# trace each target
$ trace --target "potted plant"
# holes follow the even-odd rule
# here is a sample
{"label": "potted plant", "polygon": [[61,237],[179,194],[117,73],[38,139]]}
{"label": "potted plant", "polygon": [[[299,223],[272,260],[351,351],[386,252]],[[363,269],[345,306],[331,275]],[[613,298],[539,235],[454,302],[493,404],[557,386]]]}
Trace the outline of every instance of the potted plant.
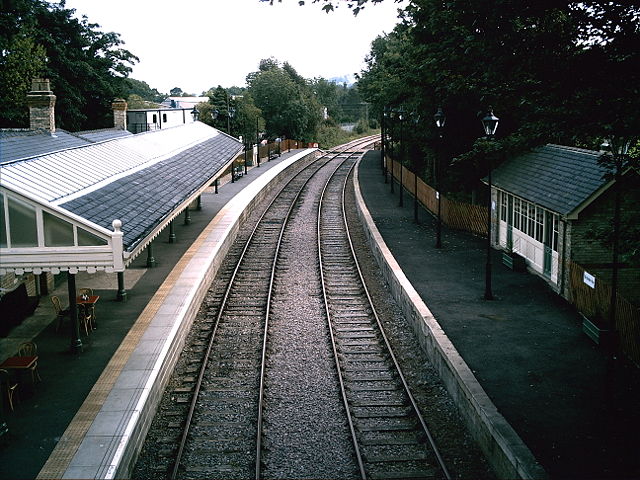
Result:
{"label": "potted plant", "polygon": [[502,256],[502,263],[511,269],[517,272],[526,272],[526,261],[524,257],[515,252],[511,251],[503,251]]}
{"label": "potted plant", "polygon": [[582,324],[583,332],[597,344],[600,345],[604,341],[608,331],[607,324],[602,314],[598,308],[594,315],[590,318],[582,314],[583,321]]}

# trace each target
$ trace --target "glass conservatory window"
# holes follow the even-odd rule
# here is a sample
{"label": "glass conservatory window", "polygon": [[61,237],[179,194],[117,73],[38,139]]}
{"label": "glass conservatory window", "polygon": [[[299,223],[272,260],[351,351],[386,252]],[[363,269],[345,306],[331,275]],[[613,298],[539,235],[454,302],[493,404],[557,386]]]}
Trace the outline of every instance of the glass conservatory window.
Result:
{"label": "glass conservatory window", "polygon": [[8,244],[7,245],[6,222],[4,208],[4,196],[0,194],[0,248],[7,248]]}
{"label": "glass conservatory window", "polygon": [[35,208],[28,204],[13,198],[9,197],[8,202],[9,229],[10,233],[9,236],[12,248],[29,247],[33,247],[38,246],[37,233],[36,212]]}
{"label": "glass conservatory window", "polygon": [[49,247],[70,246],[74,246],[73,226],[72,224],[52,215],[47,212],[43,212],[44,234],[45,246]]}
{"label": "glass conservatory window", "polygon": [[100,246],[108,244],[107,240],[101,238],[81,228],[77,228],[77,232],[78,244],[80,246]]}
{"label": "glass conservatory window", "polygon": [[544,213],[544,210],[539,207],[536,207],[535,228],[535,239],[540,242],[544,241],[543,240]]}

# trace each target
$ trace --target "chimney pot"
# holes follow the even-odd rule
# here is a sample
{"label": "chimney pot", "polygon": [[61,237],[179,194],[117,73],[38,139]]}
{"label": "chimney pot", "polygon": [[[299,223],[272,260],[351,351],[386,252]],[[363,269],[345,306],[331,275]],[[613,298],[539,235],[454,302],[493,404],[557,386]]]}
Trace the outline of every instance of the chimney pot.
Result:
{"label": "chimney pot", "polygon": [[114,119],[114,128],[122,130],[127,130],[127,113],[126,115],[127,107],[127,103],[124,99],[120,98],[116,98],[112,103],[112,107]]}
{"label": "chimney pot", "polygon": [[27,94],[27,102],[30,113],[30,127],[32,130],[43,129],[47,131],[51,134],[55,134],[55,105],[56,97],[50,89],[49,79],[36,78],[32,80],[32,91]]}

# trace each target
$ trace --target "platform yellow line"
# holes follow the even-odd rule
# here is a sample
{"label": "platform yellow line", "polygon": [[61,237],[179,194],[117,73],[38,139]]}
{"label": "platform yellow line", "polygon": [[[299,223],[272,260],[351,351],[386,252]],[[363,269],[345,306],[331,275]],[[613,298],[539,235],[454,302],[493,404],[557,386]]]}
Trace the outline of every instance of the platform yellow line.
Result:
{"label": "platform yellow line", "polygon": [[147,328],[186,266],[196,253],[201,245],[220,220],[217,215],[205,228],[181,258],[158,289],[125,337],[112,357],[78,411],[70,423],[36,478],[40,480],[62,478],[76,452],[125,365]]}

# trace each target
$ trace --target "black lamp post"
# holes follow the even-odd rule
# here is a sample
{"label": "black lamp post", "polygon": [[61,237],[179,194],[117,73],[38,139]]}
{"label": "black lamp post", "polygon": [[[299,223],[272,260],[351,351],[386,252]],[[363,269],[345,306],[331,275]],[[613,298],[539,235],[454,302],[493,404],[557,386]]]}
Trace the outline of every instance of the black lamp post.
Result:
{"label": "black lamp post", "polygon": [[[489,191],[487,205],[487,212],[488,216],[487,223],[487,251],[485,275],[485,287],[484,300],[493,300],[493,297],[491,285],[491,267],[491,235],[492,213],[492,184],[491,180],[492,168],[491,155],[489,155],[488,187]],[[493,113],[491,106],[488,113],[481,119],[487,140],[492,141],[496,132],[499,120]]]}
{"label": "black lamp post", "polygon": [[[417,225],[419,223],[418,212],[418,194],[417,190],[418,182],[418,167],[417,162],[414,165],[414,200],[413,204],[414,208],[414,221]],[[416,112],[411,112],[410,115],[412,119],[413,125],[417,128],[420,122],[420,115],[415,113]]]}
{"label": "black lamp post", "polygon": [[257,116],[256,118],[256,151],[257,167],[260,167],[260,163],[259,146],[259,123],[258,125],[259,120]]}
{"label": "black lamp post", "polygon": [[194,122],[198,121],[199,116],[199,112],[196,107],[197,106],[194,106],[192,111],[190,112],[193,118]]}
{"label": "black lamp post", "polygon": [[441,107],[439,107],[438,110],[434,116],[434,120],[438,131],[439,141],[438,150],[435,163],[435,179],[437,202],[437,214],[436,237],[436,241],[435,248],[441,248],[441,197],[440,186],[441,174],[440,170],[442,162],[441,158],[444,147],[443,135],[446,117]]}
{"label": "black lamp post", "polygon": [[388,132],[387,131],[387,119],[390,118],[390,114],[388,106],[385,106],[383,111],[382,120],[382,165],[384,180],[386,184],[388,180],[387,177],[388,166],[386,156],[386,144]]}
{"label": "black lamp post", "polygon": [[228,110],[227,121],[228,131],[229,135],[232,135],[231,126],[231,122],[233,119],[235,115],[235,108],[231,107]]}
{"label": "black lamp post", "polygon": [[394,159],[397,152],[397,148],[393,145],[395,134],[395,128],[396,110],[392,108],[389,113],[389,118],[393,121],[389,123],[392,128],[390,136],[390,151],[391,149],[390,158],[390,191],[392,195],[395,193],[394,190],[395,177],[394,176]]}
{"label": "black lamp post", "polygon": [[383,175],[385,174],[384,163],[384,155],[385,151],[384,144],[384,137],[385,133],[384,124],[384,112],[382,112],[381,117],[381,159],[380,164]]}
{"label": "black lamp post", "polygon": [[398,119],[400,124],[399,151],[399,163],[400,167],[399,178],[399,206],[402,207],[403,205],[403,174],[404,154],[403,131],[403,122],[405,118],[405,113],[403,107],[401,106],[398,112]]}
{"label": "black lamp post", "polygon": [[250,143],[249,142],[245,142],[244,146],[245,150],[244,155],[244,175],[246,176],[248,174],[247,161],[249,147]]}

